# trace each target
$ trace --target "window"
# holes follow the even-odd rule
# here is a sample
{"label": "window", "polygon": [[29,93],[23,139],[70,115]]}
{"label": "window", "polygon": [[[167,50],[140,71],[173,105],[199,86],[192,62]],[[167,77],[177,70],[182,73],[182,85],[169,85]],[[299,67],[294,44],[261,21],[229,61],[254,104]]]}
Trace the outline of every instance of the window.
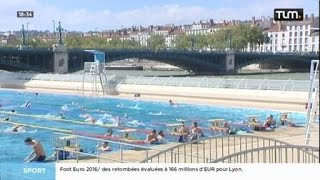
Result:
{"label": "window", "polygon": [[297,39],[295,37],[294,42],[295,45],[297,43]]}
{"label": "window", "polygon": [[304,29],[303,28],[302,24],[301,26],[300,24],[300,30]]}
{"label": "window", "polygon": [[301,53],[302,49],[302,45],[300,45],[299,50]]}
{"label": "window", "polygon": [[275,44],[277,44],[277,39],[275,39]]}
{"label": "window", "polygon": [[297,46],[295,45],[294,47],[294,51],[297,51]]}
{"label": "window", "polygon": [[305,38],[305,44],[307,44],[308,38]]}
{"label": "window", "polygon": [[275,38],[279,37],[278,36],[278,34],[275,34]]}
{"label": "window", "polygon": [[289,39],[289,44],[292,44],[292,39]]}
{"label": "window", "polygon": [[305,31],[305,36],[308,36],[308,31]]}
{"label": "window", "polygon": [[282,33],[282,37],[285,37],[285,33]]}
{"label": "window", "polygon": [[275,51],[277,51],[277,46],[275,46]]}
{"label": "window", "polygon": [[297,36],[297,32],[295,32],[294,34],[295,38]]}
{"label": "window", "polygon": [[290,45],[289,47],[289,51],[292,51],[292,47]]}
{"label": "window", "polygon": [[292,26],[289,26],[289,30],[292,30]]}
{"label": "window", "polygon": [[312,43],[316,42],[315,41],[315,37],[312,37]]}
{"label": "window", "polygon": [[299,41],[300,44],[302,44],[302,38],[300,38]]}
{"label": "window", "polygon": [[303,36],[303,32],[301,30],[300,32],[300,36]]}

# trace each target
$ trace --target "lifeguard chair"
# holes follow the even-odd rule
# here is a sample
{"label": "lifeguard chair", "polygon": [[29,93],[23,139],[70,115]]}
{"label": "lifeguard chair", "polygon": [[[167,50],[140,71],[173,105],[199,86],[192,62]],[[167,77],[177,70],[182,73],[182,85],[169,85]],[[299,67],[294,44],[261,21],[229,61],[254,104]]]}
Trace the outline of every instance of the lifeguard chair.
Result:
{"label": "lifeguard chair", "polygon": [[98,95],[101,90],[103,94],[104,95],[109,94],[107,86],[108,78],[107,80],[107,75],[105,69],[105,53],[101,51],[93,50],[85,50],[85,51],[93,54],[94,58],[94,62],[84,62],[84,72],[82,84],[82,93],[83,95],[85,91],[85,87],[86,77],[92,78],[92,86],[90,90],[93,95]]}
{"label": "lifeguard chair", "polygon": [[80,147],[78,142],[77,144],[77,140],[76,136],[71,135],[69,136],[56,137],[54,146],[58,149],[56,153],[57,157],[57,159],[62,160],[67,159],[68,156],[74,151],[80,151]]}

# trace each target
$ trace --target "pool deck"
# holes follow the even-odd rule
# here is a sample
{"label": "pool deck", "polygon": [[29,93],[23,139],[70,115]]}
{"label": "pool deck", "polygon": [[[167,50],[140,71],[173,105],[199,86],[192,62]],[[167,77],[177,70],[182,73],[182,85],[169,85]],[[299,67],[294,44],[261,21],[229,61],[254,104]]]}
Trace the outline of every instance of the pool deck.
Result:
{"label": "pool deck", "polygon": [[[304,133],[305,129],[304,127],[288,127],[286,128],[279,128],[274,131],[270,132],[254,132],[254,135],[264,137],[270,138],[286,142],[295,145],[304,145],[305,135]],[[80,158],[78,162],[81,163],[98,163],[96,162],[105,163],[120,163],[109,159],[113,159],[120,160],[120,152],[113,152],[111,153],[106,153],[102,156],[108,159],[99,159],[90,157],[86,158]],[[123,153],[123,160],[126,162],[136,163],[141,161],[145,159],[146,155],[145,151],[141,150],[124,150]],[[179,144],[180,143],[172,143],[170,144],[154,146],[155,149],[164,150]],[[72,159],[68,160],[64,160],[58,162],[60,163],[75,163],[78,161]],[[158,150],[148,150],[148,157],[159,152]],[[319,147],[319,141],[311,141],[311,146]],[[200,148],[199,152],[205,151],[209,151],[208,148],[202,150],[202,146],[199,146]],[[232,150],[232,143],[230,147]],[[319,136],[319,133],[316,134]],[[250,146],[250,144],[247,145]],[[236,142],[239,143],[241,142]]]}

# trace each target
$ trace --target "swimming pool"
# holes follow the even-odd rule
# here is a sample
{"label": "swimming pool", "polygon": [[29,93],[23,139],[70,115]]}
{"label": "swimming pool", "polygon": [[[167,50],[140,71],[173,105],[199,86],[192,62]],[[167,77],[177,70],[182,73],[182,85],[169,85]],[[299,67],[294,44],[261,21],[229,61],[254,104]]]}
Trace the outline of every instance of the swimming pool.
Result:
{"label": "swimming pool", "polygon": [[[275,119],[279,121],[279,112],[271,110],[228,107],[205,105],[181,104],[175,107],[170,106],[167,102],[143,101],[138,99],[134,100],[111,98],[86,97],[71,95],[66,95],[39,93],[39,96],[32,92],[16,91],[0,90],[0,119],[11,117],[11,121],[21,123],[62,129],[93,134],[102,135],[106,133],[107,128],[88,124],[78,124],[70,122],[51,121],[50,119],[58,119],[60,111],[65,115],[65,120],[71,120],[81,122],[85,120],[84,114],[89,114],[97,119],[97,124],[113,124],[115,121],[115,117],[120,117],[122,126],[135,128],[143,130],[150,130],[155,129],[167,132],[170,130],[165,124],[172,123],[177,123],[177,119],[184,119],[187,126],[191,126],[192,121],[197,121],[200,127],[207,128],[211,127],[208,121],[210,119],[222,118],[228,121],[236,122],[246,120],[249,114],[256,114],[261,116],[260,120],[264,120],[267,115],[273,114]],[[40,141],[43,145],[47,154],[53,153],[52,141],[53,131],[33,128],[26,128],[26,132],[16,133],[10,132],[11,125],[1,123],[0,130],[0,139],[1,143],[0,152],[0,162],[22,162],[31,149],[25,146],[23,141],[28,136]],[[301,113],[291,113],[295,123],[302,124],[305,122],[305,115]],[[84,150],[88,152],[94,151],[95,145],[84,141],[81,145]],[[142,131],[136,133],[134,137],[142,140],[145,139],[146,133]],[[114,129],[116,135],[122,136],[123,133]],[[9,113],[14,109],[19,116]],[[30,108],[25,107],[27,101],[30,101]],[[173,141],[175,137],[166,137]],[[209,131],[205,135],[211,135]]]}

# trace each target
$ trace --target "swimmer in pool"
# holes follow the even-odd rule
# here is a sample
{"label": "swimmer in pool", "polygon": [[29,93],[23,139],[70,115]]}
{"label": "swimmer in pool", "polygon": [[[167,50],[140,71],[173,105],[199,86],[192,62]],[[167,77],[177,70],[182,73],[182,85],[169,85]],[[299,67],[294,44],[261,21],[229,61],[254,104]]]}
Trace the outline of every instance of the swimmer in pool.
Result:
{"label": "swimmer in pool", "polygon": [[11,119],[11,117],[7,117],[2,120],[6,121],[10,121]]}
{"label": "swimmer in pool", "polygon": [[61,111],[59,113],[60,119],[65,119],[64,113]]}
{"label": "swimmer in pool", "polygon": [[22,125],[17,125],[10,130],[13,132],[19,132],[23,130],[24,129]]}
{"label": "swimmer in pool", "polygon": [[30,100],[26,102],[24,106],[27,108],[29,108],[31,105],[31,101]]}
{"label": "swimmer in pool", "polygon": [[170,100],[169,101],[169,105],[173,106],[174,105],[176,104],[172,102],[174,101]]}

